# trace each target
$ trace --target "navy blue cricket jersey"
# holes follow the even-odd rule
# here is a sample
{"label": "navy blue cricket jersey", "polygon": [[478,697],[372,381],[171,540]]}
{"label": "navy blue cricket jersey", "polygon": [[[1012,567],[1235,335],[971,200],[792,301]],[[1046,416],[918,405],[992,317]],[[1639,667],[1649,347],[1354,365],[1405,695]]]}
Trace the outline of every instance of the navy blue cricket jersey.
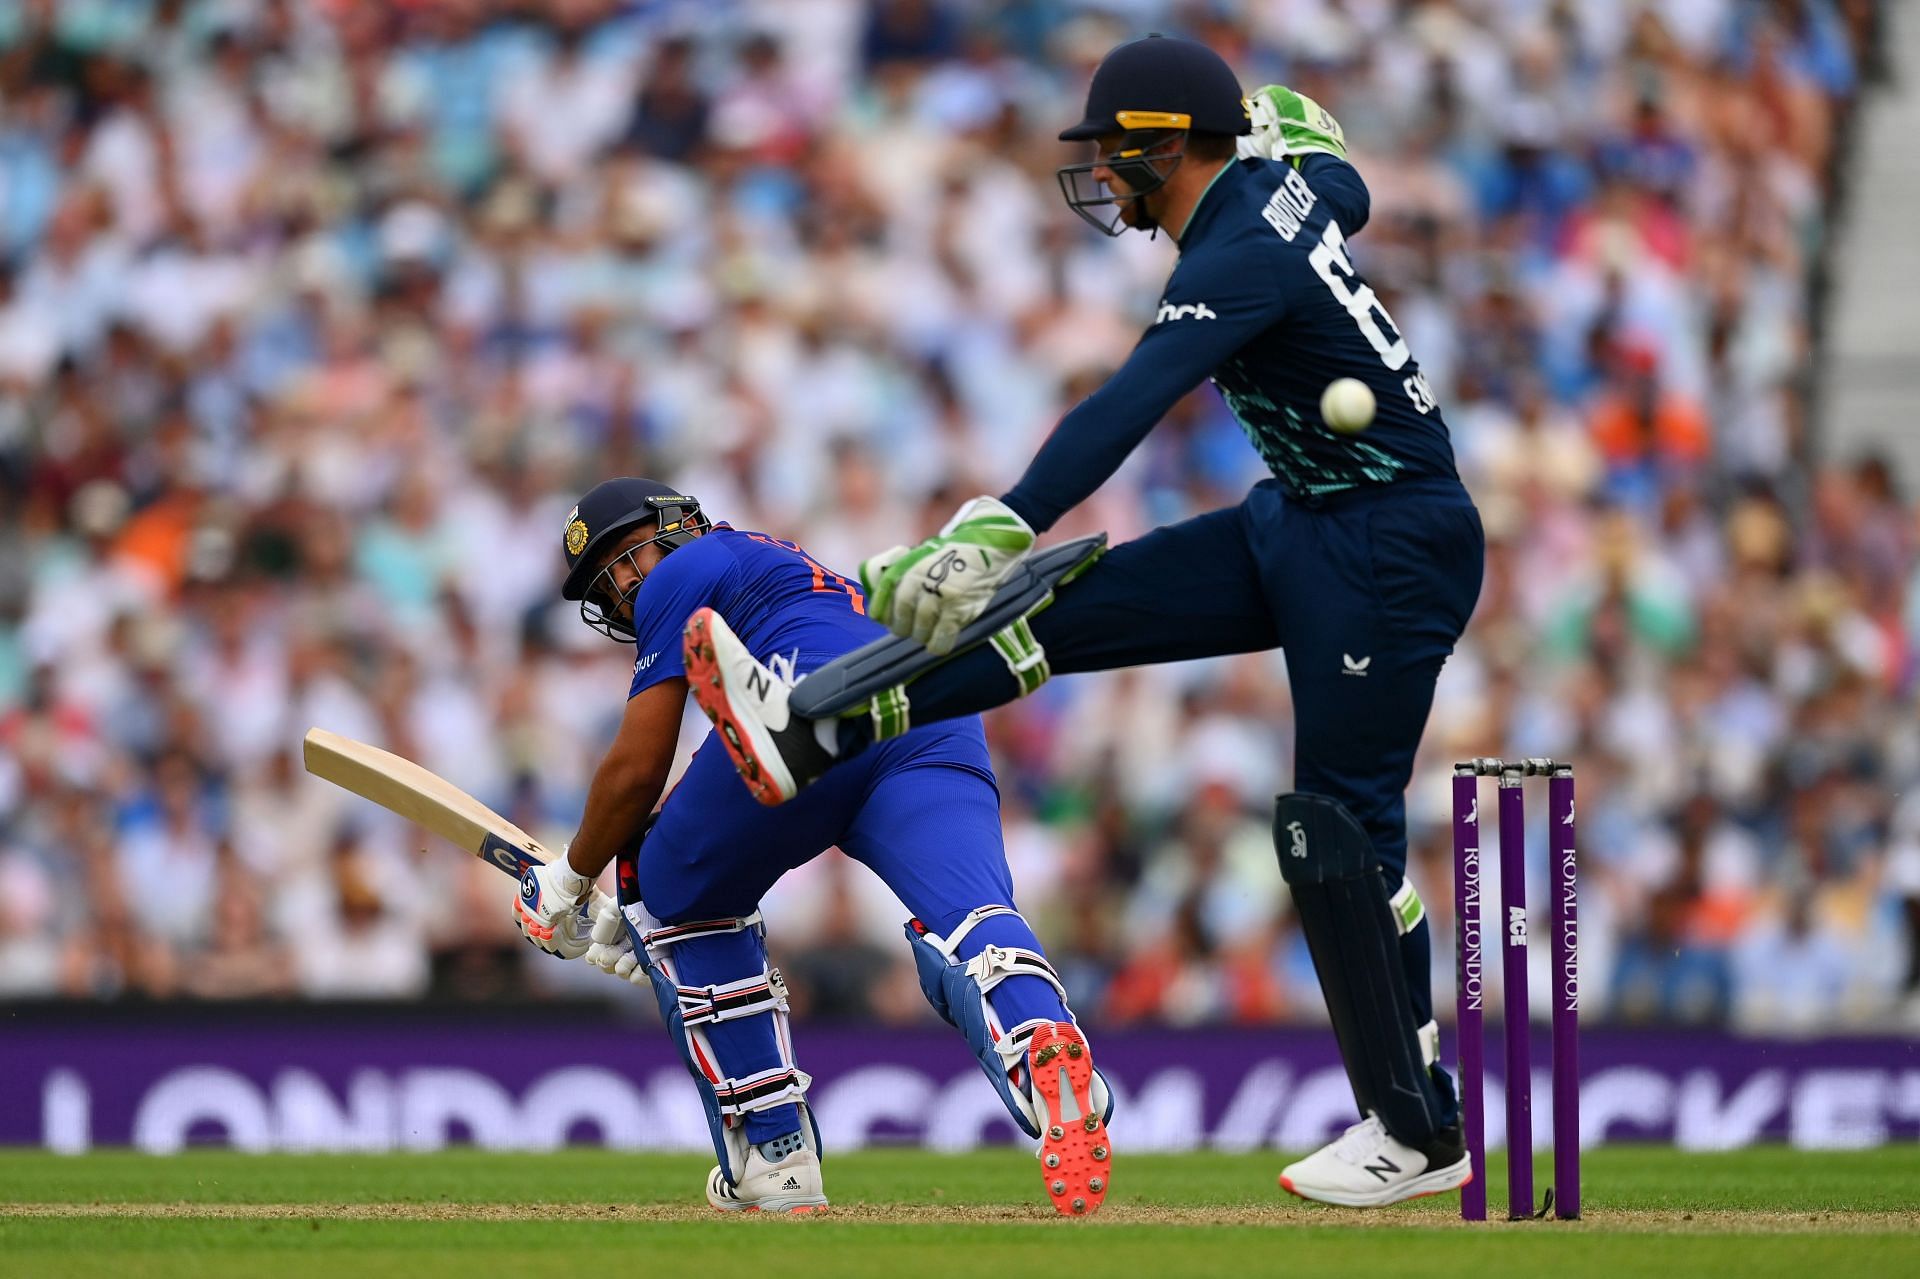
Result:
{"label": "navy blue cricket jersey", "polygon": [[[1210,377],[1259,454],[1290,496],[1312,503],[1320,496],[1417,477],[1457,478],[1450,439],[1439,408],[1403,337],[1353,264],[1345,240],[1367,222],[1370,197],[1356,169],[1335,155],[1310,154],[1295,163],[1246,158],[1226,165],[1202,197],[1179,241],[1180,255],[1153,322],[1120,370],[1065,416],[1004,501],[1036,530],[1044,530],[1102,485],[1175,402]],[[1358,378],[1373,390],[1379,409],[1365,432],[1338,435],[1322,421],[1318,402],[1328,383],[1340,377]]]}

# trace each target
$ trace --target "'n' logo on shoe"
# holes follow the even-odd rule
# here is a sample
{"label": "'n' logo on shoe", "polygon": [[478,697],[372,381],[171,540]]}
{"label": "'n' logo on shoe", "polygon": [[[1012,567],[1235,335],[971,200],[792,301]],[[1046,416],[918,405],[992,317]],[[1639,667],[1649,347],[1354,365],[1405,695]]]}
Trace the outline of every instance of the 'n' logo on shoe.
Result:
{"label": "'n' logo on shoe", "polygon": [[1395,1174],[1401,1171],[1400,1167],[1385,1156],[1376,1156],[1376,1162],[1364,1165],[1364,1170],[1374,1175],[1383,1184],[1389,1181],[1389,1174]]}
{"label": "'n' logo on shoe", "polygon": [[747,690],[752,696],[764,700],[771,691],[771,682],[766,672],[755,667],[748,670],[746,684]]}

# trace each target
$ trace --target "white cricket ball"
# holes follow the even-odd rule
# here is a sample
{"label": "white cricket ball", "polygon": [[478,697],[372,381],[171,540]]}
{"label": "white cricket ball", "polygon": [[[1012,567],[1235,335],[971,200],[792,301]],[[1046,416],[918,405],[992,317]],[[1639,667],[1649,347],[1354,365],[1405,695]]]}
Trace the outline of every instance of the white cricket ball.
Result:
{"label": "white cricket ball", "polygon": [[1374,393],[1363,381],[1349,377],[1342,377],[1328,384],[1321,397],[1320,408],[1324,421],[1332,430],[1342,433],[1354,433],[1364,430],[1374,419],[1377,405]]}

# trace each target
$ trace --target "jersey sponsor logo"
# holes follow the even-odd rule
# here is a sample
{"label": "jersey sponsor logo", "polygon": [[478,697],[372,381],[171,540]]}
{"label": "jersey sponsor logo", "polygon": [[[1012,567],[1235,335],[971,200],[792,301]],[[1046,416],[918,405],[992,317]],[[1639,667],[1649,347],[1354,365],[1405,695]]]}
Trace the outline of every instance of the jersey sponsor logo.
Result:
{"label": "jersey sponsor logo", "polygon": [[1343,653],[1343,674],[1349,676],[1366,677],[1371,661],[1370,655],[1356,659],[1352,655]]}
{"label": "jersey sponsor logo", "polygon": [[1210,320],[1218,318],[1216,313],[1205,303],[1185,304],[1178,305],[1163,301],[1156,314],[1155,324],[1190,318],[1198,320]]}
{"label": "jersey sponsor logo", "polygon": [[660,655],[657,651],[637,658],[634,669],[636,674],[647,670]]}
{"label": "jersey sponsor logo", "polygon": [[1262,210],[1262,216],[1285,241],[1292,242],[1317,202],[1317,196],[1296,169],[1288,168],[1281,183]]}

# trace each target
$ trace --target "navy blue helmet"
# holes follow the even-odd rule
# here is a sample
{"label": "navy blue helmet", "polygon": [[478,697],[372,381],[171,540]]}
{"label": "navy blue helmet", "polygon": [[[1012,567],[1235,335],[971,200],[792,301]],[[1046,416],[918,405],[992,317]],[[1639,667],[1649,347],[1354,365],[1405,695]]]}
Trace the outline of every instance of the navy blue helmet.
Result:
{"label": "navy blue helmet", "polygon": [[[1185,157],[1184,136],[1193,133],[1234,136],[1251,133],[1250,115],[1235,73],[1220,55],[1200,43],[1155,34],[1112,49],[1093,74],[1083,119],[1058,134],[1062,141],[1084,141],[1119,133],[1119,146],[1094,160],[1061,167],[1057,173],[1063,195],[1074,212],[1105,235],[1117,235],[1124,228],[1118,205],[1137,200],[1164,185]],[[1119,193],[1091,175],[1102,166],[1112,171],[1127,188]],[[1111,217],[1103,221],[1088,210],[1104,206],[1115,208]],[[1152,220],[1141,215],[1133,225],[1150,230]],[[1176,149],[1168,145],[1178,138],[1182,144]]]}
{"label": "navy blue helmet", "polygon": [[668,551],[685,544],[709,526],[698,501],[659,481],[637,477],[622,477],[603,481],[588,492],[568,514],[562,542],[568,569],[562,588],[562,598],[580,602],[582,619],[592,628],[627,643],[636,639],[629,619],[617,615],[638,588],[638,583],[622,594],[613,575],[613,558],[603,565],[597,562],[632,529],[651,520],[658,525],[653,536],[625,551],[618,559],[629,559],[645,546],[657,544]]}

